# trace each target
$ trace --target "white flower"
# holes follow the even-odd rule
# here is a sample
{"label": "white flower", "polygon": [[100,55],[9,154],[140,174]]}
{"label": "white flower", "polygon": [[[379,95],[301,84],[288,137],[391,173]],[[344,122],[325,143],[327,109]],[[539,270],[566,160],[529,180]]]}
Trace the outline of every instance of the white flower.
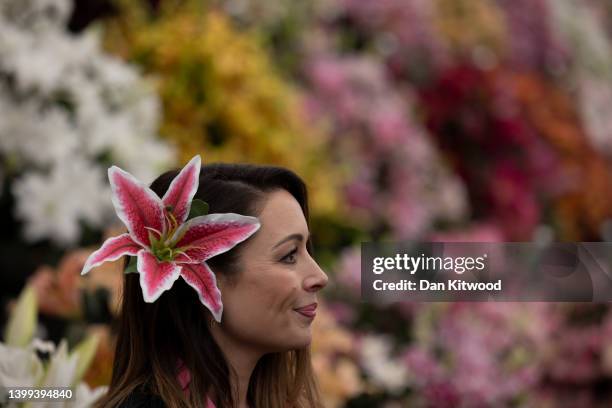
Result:
{"label": "white flower", "polygon": [[[9,344],[0,343],[0,405],[6,406],[7,396],[2,387],[68,387],[73,389],[75,398],[67,402],[39,402],[36,406],[40,408],[53,407],[87,407],[105,391],[104,387],[91,390],[85,384],[79,383],[94,357],[97,349],[99,340],[97,336],[88,336],[69,353],[66,340],[61,340],[58,348],[51,342],[36,338],[32,339],[32,331],[30,327],[36,326],[37,321],[36,312],[36,299],[30,286],[26,286],[22,291],[15,307],[11,312],[5,335]],[[36,352],[50,353],[48,363],[42,363]],[[16,403],[7,405],[11,408],[16,407]]]}
{"label": "white flower", "polygon": [[53,175],[48,176],[31,172],[15,182],[13,186],[13,193],[16,197],[17,202],[16,215],[25,221],[25,227],[24,234],[27,241],[35,241],[50,236],[55,240],[64,244],[72,243],[77,239],[79,232],[76,217],[79,209],[73,203],[66,200],[64,194],[68,193],[66,184]]}
{"label": "white flower", "polygon": [[55,85],[62,76],[66,74],[64,69],[66,65],[64,58],[65,55],[70,48],[66,40],[58,33],[48,35],[42,43],[33,38],[29,38],[26,46],[14,52],[11,58],[7,58],[6,67],[16,74],[16,80],[18,89],[23,92],[35,90],[40,91],[44,94],[49,94],[53,89]]}
{"label": "white flower", "polygon": [[0,15],[5,16],[13,24],[38,32],[45,32],[51,30],[63,29],[66,25],[73,9],[73,2],[69,0],[3,0],[0,4]]}
{"label": "white flower", "polygon": [[[131,89],[134,84],[138,82],[139,74],[135,66],[126,64],[114,56],[106,54],[99,53],[94,60],[90,61],[90,67],[95,73],[96,79],[99,83],[113,91],[121,93]],[[99,36],[98,31],[89,35]]]}
{"label": "white flower", "polygon": [[[62,340],[57,348],[50,342],[45,342],[39,339],[35,339],[27,348],[10,347],[0,342],[0,387],[70,387],[73,391],[73,399],[64,403],[50,402],[39,402],[36,406],[41,408],[50,407],[82,408],[89,407],[103,394],[107,391],[107,387],[98,387],[92,390],[76,376],[79,354],[68,352],[66,340]],[[46,368],[40,360],[35,351],[41,347],[52,354]]]}
{"label": "white flower", "polygon": [[43,374],[43,366],[34,351],[30,349],[25,349],[17,347],[13,347],[0,343],[0,386],[5,387],[12,387],[16,386],[29,387],[36,386]]}
{"label": "white flower", "polygon": [[401,390],[408,385],[409,374],[405,365],[392,360],[390,355],[392,350],[391,343],[388,337],[377,335],[367,335],[361,340],[360,355],[361,363],[367,373],[370,377],[373,383],[383,387],[391,392],[396,392]]}
{"label": "white flower", "polygon": [[70,387],[73,391],[74,399],[63,404],[51,403],[47,403],[49,408],[53,407],[62,406],[67,408],[80,407],[84,408],[89,406],[108,389],[105,387],[99,387],[92,390],[84,383],[77,378],[77,371],[79,356],[77,353],[68,352],[66,340],[62,339],[56,351],[51,357],[43,381],[39,387]]}
{"label": "white flower", "polygon": [[34,241],[42,238],[49,237],[58,243],[64,245],[71,245],[80,237],[79,218],[93,225],[98,226],[104,221],[111,210],[110,205],[110,192],[105,182],[101,169],[76,156],[59,163],[54,167],[49,175],[31,172],[16,181],[13,186],[13,192],[17,201],[16,215],[25,221],[25,228],[24,233],[27,240]]}
{"label": "white flower", "polygon": [[119,140],[112,146],[113,157],[116,158],[117,165],[124,165],[127,170],[140,180],[147,184],[153,181],[163,169],[167,169],[176,156],[176,148],[167,143],[162,143],[161,141],[147,140],[143,138],[132,137]]}
{"label": "white flower", "polygon": [[31,343],[30,347],[32,350],[50,354],[55,353],[56,349],[55,345],[53,342],[49,341],[45,341],[41,339],[37,338],[34,338]]}
{"label": "white flower", "polygon": [[176,162],[176,148],[158,139],[156,134],[159,124],[161,104],[152,87],[144,80],[136,67],[104,52],[101,43],[101,32],[93,28],[81,34],[72,34],[65,27],[71,12],[72,2],[68,0],[0,0],[0,129],[0,153],[10,159],[11,171],[21,175],[10,191],[17,196],[15,215],[24,221],[24,234],[29,241],[50,238],[60,245],[72,245],[80,236],[80,221],[88,222],[93,228],[116,220],[102,168],[97,168],[98,160],[104,159],[103,167],[112,163],[123,167],[142,180],[150,181]]}
{"label": "white flower", "polygon": [[55,353],[51,356],[49,364],[40,387],[58,387],[69,386],[74,382],[78,360],[78,355],[69,354],[68,351],[66,340],[62,339]]}
{"label": "white flower", "polygon": [[27,34],[15,27],[0,14],[0,51],[4,57],[0,61],[0,69],[8,70],[11,65],[11,55],[28,46],[30,40]]}
{"label": "white flower", "polygon": [[581,2],[570,0],[554,0],[548,2],[552,10],[554,29],[569,43],[574,54],[573,59],[574,69],[578,75],[587,73],[602,78],[609,78],[612,73],[612,58],[611,45],[602,23],[598,21],[597,16],[593,10]]}
{"label": "white flower", "polygon": [[579,81],[580,103],[580,108],[584,119],[584,123],[588,134],[595,147],[608,156],[612,156],[612,118],[608,112],[612,98],[611,80],[606,80],[584,77]]}
{"label": "white flower", "polygon": [[78,146],[78,136],[70,124],[67,115],[61,110],[54,108],[43,110],[31,103],[21,105],[12,103],[0,95],[0,107],[2,111],[2,117],[0,117],[0,151],[18,155],[24,163],[33,164],[40,167],[45,167],[64,160],[73,155]]}
{"label": "white flower", "polygon": [[86,383],[80,383],[76,388],[74,399],[75,400],[65,404],[67,407],[76,408],[84,408],[89,407],[109,389],[105,386],[101,386],[94,389],[90,389]]}
{"label": "white flower", "polygon": [[22,291],[12,311],[5,328],[4,339],[8,346],[24,346],[29,343],[36,329],[37,301],[34,289],[30,286],[26,286]]}

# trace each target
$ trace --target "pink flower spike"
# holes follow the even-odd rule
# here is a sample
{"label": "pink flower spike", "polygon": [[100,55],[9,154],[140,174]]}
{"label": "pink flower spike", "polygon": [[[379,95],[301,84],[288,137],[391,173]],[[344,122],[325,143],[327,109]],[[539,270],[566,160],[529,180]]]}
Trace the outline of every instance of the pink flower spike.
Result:
{"label": "pink flower spike", "polygon": [[144,302],[152,303],[166,290],[170,289],[176,280],[180,275],[181,268],[173,262],[158,262],[156,257],[145,249],[141,249],[138,253],[137,258],[137,269],[140,275],[140,283],[143,293]]}
{"label": "pink flower spike", "polygon": [[193,218],[189,220],[178,229],[171,240],[174,246],[184,252],[177,255],[175,261],[179,263],[199,263],[229,250],[239,243],[247,239],[261,227],[258,218],[232,213],[223,213],[221,214],[210,214]]}
{"label": "pink flower spike", "polygon": [[113,165],[108,171],[109,178],[112,192],[112,201],[118,216],[128,229],[132,239],[144,247],[150,247],[149,232],[146,227],[165,232],[163,201],[148,187],[128,173]]}
{"label": "pink flower spike", "polygon": [[221,301],[221,293],[217,285],[216,277],[207,264],[204,262],[200,264],[185,264],[181,265],[181,275],[185,281],[197,291],[201,303],[205,305],[211,312],[217,322],[221,322],[221,318],[223,310],[223,305]]}
{"label": "pink flower spike", "polygon": [[100,248],[91,254],[86,261],[80,275],[88,273],[92,268],[96,267],[105,262],[110,261],[114,261],[125,255],[135,256],[141,248],[140,244],[134,242],[129,234],[127,233],[107,239]]}
{"label": "pink flower spike", "polygon": [[188,216],[190,209],[192,200],[198,188],[201,163],[201,159],[199,155],[195,155],[173,180],[162,199],[164,207],[171,206],[173,214],[178,224],[182,224]]}

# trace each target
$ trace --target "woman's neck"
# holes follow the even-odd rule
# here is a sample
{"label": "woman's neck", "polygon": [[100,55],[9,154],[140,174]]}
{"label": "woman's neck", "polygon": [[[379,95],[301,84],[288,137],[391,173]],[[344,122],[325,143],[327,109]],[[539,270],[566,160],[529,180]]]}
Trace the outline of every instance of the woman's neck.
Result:
{"label": "woman's neck", "polygon": [[223,352],[229,364],[237,374],[237,378],[231,377],[231,381],[232,389],[237,390],[238,404],[238,408],[248,408],[247,399],[247,392],[251,376],[258,361],[264,353],[253,347],[249,347],[243,344],[238,344],[223,333],[218,327],[212,330],[213,337]]}

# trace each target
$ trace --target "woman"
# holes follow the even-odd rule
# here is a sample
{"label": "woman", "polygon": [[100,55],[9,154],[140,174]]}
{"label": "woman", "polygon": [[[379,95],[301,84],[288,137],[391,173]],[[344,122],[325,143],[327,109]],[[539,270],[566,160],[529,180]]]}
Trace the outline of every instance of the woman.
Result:
{"label": "woman", "polygon": [[[321,403],[310,360],[311,324],[314,318],[318,291],[327,285],[327,277],[312,257],[312,246],[309,234],[307,192],[305,185],[296,174],[284,168],[241,164],[213,164],[200,167],[197,155],[198,186],[194,197],[209,204],[209,213],[231,213],[258,219],[261,228],[233,248],[206,260],[206,264],[213,271],[222,301],[222,319],[217,319],[210,306],[187,279],[178,279],[154,301],[147,300],[140,273],[126,273],[112,380],[107,394],[97,403],[97,407],[222,407],[257,408],[320,407]],[[180,176],[178,169],[164,173],[151,184],[150,189],[159,197],[166,197],[172,181]]]}

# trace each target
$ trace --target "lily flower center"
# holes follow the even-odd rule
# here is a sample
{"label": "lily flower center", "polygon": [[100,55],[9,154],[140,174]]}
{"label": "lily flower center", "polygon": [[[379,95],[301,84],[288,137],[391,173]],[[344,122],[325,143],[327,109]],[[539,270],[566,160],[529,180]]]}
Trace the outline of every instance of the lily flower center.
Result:
{"label": "lily flower center", "polygon": [[169,206],[165,208],[164,214],[165,231],[167,232],[163,233],[153,228],[145,227],[149,230],[150,252],[156,257],[159,262],[173,262],[178,255],[183,254],[187,256],[184,251],[185,248],[176,248],[175,246],[179,239],[172,241],[174,235],[179,226],[177,221],[172,211],[172,207]]}

